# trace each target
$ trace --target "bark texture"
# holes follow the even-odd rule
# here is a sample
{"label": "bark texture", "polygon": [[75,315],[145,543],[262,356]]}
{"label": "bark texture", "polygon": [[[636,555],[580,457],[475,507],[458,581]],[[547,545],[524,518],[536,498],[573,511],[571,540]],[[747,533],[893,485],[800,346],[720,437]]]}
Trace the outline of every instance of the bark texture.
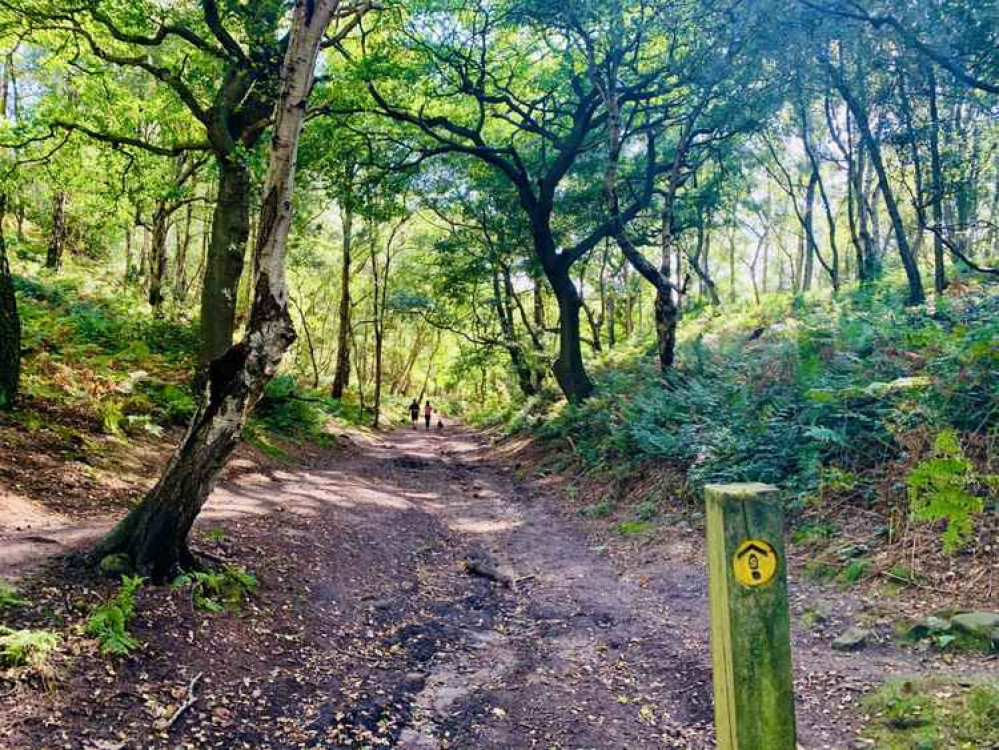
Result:
{"label": "bark texture", "polygon": [[238,160],[225,158],[220,160],[220,178],[212,222],[211,236],[200,303],[201,359],[203,363],[210,362],[225,352],[232,344],[235,323],[238,287],[244,264],[245,253],[250,231],[250,195],[251,179],[249,167]]}

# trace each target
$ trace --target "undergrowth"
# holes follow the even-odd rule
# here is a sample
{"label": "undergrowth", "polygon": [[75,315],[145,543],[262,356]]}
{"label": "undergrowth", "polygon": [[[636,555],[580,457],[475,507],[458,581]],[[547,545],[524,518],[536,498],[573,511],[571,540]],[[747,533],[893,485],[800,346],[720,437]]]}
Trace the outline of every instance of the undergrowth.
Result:
{"label": "undergrowth", "polygon": [[99,640],[101,652],[105,654],[126,655],[134,651],[141,645],[128,631],[128,625],[134,617],[136,608],[135,595],[144,582],[145,578],[127,575],[122,577],[121,586],[117,594],[111,599],[95,608],[86,624],[86,632]]}
{"label": "undergrowth", "polygon": [[[566,404],[551,389],[486,419],[511,432],[528,432],[573,460],[572,473],[607,476],[613,471],[639,477],[649,463],[660,462],[685,473],[694,491],[706,483],[756,481],[779,485],[792,511],[821,510],[837,499],[868,509],[884,499],[905,511],[911,499],[915,520],[942,525],[947,551],[956,552],[969,540],[975,517],[995,499],[997,486],[990,469],[994,458],[985,439],[999,430],[999,296],[991,286],[938,302],[934,311],[904,308],[888,284],[832,299],[804,301],[774,297],[759,307],[691,319],[684,324],[677,369],[663,378],[651,350],[615,357],[596,371],[597,393],[581,405]],[[909,479],[907,484],[885,483],[885,466],[897,466]],[[816,543],[836,532],[834,528],[813,528],[808,537]],[[589,508],[587,515],[603,515],[600,505]]]}
{"label": "undergrowth", "polygon": [[4,610],[29,606],[30,602],[19,595],[15,587],[3,579],[0,579],[0,613]]}
{"label": "undergrowth", "polygon": [[975,750],[999,746],[999,684],[993,682],[964,686],[938,679],[920,680],[891,680],[864,701],[864,706],[871,716],[871,721],[864,733],[881,750],[930,750],[936,748],[952,748],[956,750]]}
{"label": "undergrowth", "polygon": [[44,677],[50,676],[51,671],[48,665],[48,660],[61,643],[61,635],[50,631],[25,629],[17,630],[0,625],[0,666],[11,668],[27,667]]}

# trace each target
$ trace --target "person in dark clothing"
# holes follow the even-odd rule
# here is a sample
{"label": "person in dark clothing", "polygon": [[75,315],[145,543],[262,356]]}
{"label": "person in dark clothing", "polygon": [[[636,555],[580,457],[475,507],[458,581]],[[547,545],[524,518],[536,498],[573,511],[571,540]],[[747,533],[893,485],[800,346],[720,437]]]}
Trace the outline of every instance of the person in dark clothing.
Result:
{"label": "person in dark clothing", "polygon": [[419,416],[420,407],[418,401],[414,398],[409,407],[409,409],[412,425],[412,427],[415,431],[417,428],[417,423]]}
{"label": "person in dark clothing", "polygon": [[430,430],[431,421],[433,414],[433,409],[429,400],[427,400],[425,404],[424,411],[425,422],[426,426],[426,430]]}

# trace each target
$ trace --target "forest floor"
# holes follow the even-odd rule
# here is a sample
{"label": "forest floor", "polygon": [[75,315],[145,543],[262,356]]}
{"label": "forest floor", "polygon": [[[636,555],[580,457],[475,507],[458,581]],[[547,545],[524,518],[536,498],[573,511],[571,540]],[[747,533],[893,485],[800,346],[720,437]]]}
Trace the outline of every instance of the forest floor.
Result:
{"label": "forest floor", "polygon": [[[215,491],[196,530],[196,548],[256,572],[261,588],[239,613],[198,613],[184,592],[143,588],[131,632],[144,646],[127,658],[102,657],[87,639],[69,636],[44,690],[35,680],[0,681],[0,748],[189,748],[397,747],[421,750],[452,748],[705,748],[713,746],[706,582],[700,531],[693,526],[666,529],[655,547],[609,536],[569,511],[546,487],[531,481],[480,433],[452,427],[442,432],[400,430],[382,435],[341,434],[338,446],[281,464],[243,451]],[[990,657],[917,651],[891,641],[892,621],[860,594],[791,577],[792,619],[801,745],[807,749],[869,747],[856,733],[864,721],[860,698],[890,675],[947,675],[967,679],[996,670]],[[0,576],[12,578],[34,606],[14,618],[19,627],[61,626],[71,635],[90,605],[111,591],[111,583],[84,573],[59,553],[85,544],[112,523],[106,514],[74,514],[9,486],[0,497]],[[849,654],[830,650],[830,640],[859,619],[872,624],[878,637],[867,649]],[[495,566],[513,583],[504,585],[467,571],[468,559]],[[807,612],[823,612],[818,624],[803,625]],[[193,693],[198,701],[178,715],[176,710]]]}

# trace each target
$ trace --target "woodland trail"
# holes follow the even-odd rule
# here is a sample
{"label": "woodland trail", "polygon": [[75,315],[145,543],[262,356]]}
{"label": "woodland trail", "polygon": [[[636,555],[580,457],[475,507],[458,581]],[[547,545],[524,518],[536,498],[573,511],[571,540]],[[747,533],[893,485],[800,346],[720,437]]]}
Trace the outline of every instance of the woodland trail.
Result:
{"label": "woodland trail", "polygon": [[[439,432],[400,430],[380,437],[354,436],[310,467],[257,471],[238,464],[213,495],[198,528],[225,528],[225,554],[259,573],[262,591],[253,611],[239,618],[204,618],[160,593],[162,604],[144,603],[135,634],[148,645],[146,655],[122,663],[101,705],[79,708],[94,680],[81,669],[56,696],[9,711],[13,733],[0,746],[41,748],[61,722],[83,747],[115,747],[289,747],[336,748],[393,747],[421,750],[544,748],[712,748],[706,583],[698,552],[661,560],[635,578],[542,490],[517,478],[479,434],[458,427]],[[807,749],[857,747],[854,704],[863,691],[890,673],[924,672],[940,666],[884,645],[856,654],[837,654],[805,632],[794,632],[801,742]],[[135,691],[174,693],[199,671],[208,676],[201,702],[167,733],[152,733]],[[467,559],[493,565],[515,581],[508,587],[464,570]],[[792,586],[793,608],[800,611],[815,594]],[[848,610],[849,596],[836,598]]]}

